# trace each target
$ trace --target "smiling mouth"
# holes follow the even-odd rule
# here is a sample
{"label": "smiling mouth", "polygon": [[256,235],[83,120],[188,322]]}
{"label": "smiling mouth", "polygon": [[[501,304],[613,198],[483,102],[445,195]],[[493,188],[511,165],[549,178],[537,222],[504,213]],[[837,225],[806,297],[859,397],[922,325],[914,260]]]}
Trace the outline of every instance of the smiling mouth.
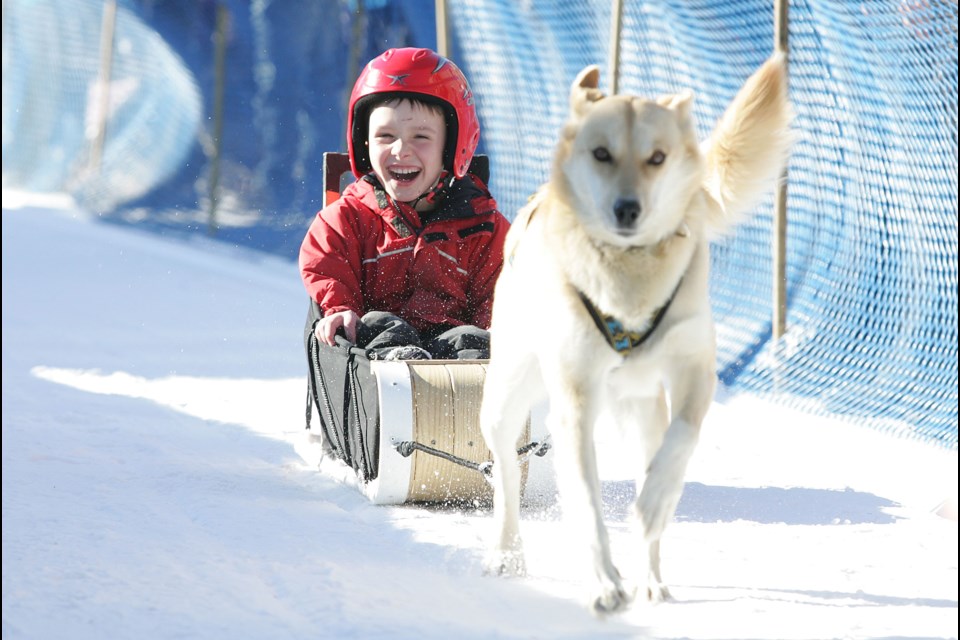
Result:
{"label": "smiling mouth", "polygon": [[414,181],[421,172],[419,169],[399,170],[390,169],[389,172],[391,177],[398,182],[403,183],[409,183]]}

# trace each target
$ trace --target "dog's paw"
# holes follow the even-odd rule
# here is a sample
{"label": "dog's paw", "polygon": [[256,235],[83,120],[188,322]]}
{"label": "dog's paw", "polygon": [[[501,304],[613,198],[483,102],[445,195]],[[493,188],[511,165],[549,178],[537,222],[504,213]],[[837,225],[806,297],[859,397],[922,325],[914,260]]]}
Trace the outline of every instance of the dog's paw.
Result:
{"label": "dog's paw", "polygon": [[653,604],[657,604],[665,602],[669,602],[673,600],[673,598],[667,586],[658,582],[651,580],[646,593],[648,601]]}
{"label": "dog's paw", "polygon": [[524,556],[522,552],[514,550],[508,551],[497,550],[491,553],[485,562],[484,571],[485,575],[508,577],[521,577],[526,575],[526,569]]}
{"label": "dog's paw", "polygon": [[602,615],[610,614],[618,612],[626,608],[633,599],[633,595],[625,588],[621,582],[617,582],[606,585],[602,588],[601,592],[594,600],[592,604],[592,609],[595,614]]}
{"label": "dog's paw", "polygon": [[598,570],[597,574],[600,579],[599,584],[599,593],[592,602],[592,609],[595,614],[608,614],[620,611],[627,607],[636,595],[636,585],[628,586],[614,566],[610,565],[606,568]]}

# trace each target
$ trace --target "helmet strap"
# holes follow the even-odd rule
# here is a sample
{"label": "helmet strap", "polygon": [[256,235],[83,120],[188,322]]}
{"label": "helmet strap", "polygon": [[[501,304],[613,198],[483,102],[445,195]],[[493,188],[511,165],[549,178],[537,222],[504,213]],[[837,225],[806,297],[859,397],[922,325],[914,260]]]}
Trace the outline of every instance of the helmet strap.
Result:
{"label": "helmet strap", "polygon": [[[444,188],[449,186],[447,178],[451,176],[450,172],[443,170],[435,184],[430,188],[425,191],[413,201],[407,204],[416,210],[418,205],[422,202],[428,204],[431,208],[435,206],[437,202],[437,197]],[[452,184],[453,180],[452,178],[448,181]]]}

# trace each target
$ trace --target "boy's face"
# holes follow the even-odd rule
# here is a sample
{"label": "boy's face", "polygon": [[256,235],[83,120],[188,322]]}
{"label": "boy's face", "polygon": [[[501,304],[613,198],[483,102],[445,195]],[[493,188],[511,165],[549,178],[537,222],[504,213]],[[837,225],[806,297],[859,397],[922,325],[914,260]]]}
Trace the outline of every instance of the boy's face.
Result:
{"label": "boy's face", "polygon": [[445,141],[445,121],[442,113],[408,100],[400,100],[378,106],[371,111],[369,118],[368,149],[372,168],[391,197],[400,202],[410,202],[415,200],[435,184],[442,170],[442,160]]}

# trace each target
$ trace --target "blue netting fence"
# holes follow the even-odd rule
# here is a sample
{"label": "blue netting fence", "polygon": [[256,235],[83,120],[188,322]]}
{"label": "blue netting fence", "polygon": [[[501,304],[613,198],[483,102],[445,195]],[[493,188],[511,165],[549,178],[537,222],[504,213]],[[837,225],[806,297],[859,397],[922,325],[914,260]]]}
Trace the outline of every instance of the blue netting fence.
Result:
{"label": "blue netting fence", "polygon": [[[720,378],[731,390],[763,394],[802,409],[957,446],[957,6],[956,2],[793,0],[789,14],[790,83],[799,137],[788,170],[788,331],[779,341],[772,340],[772,197],[737,234],[713,248],[711,293],[718,329]],[[450,2],[457,57],[470,78],[481,110],[485,143],[492,160],[492,189],[506,209],[515,210],[548,175],[552,143],[567,113],[568,86],[585,64],[600,63],[602,86],[610,87],[609,47],[613,4],[608,1]],[[651,96],[693,88],[699,127],[704,138],[748,75],[772,52],[774,36],[773,2],[754,0],[623,1],[619,92]]]}
{"label": "blue netting fence", "polygon": [[[198,138],[197,134],[203,113],[201,95],[193,75],[159,33],[127,10],[117,12],[109,79],[101,71],[100,36],[105,3],[40,0],[3,2],[2,47],[3,86],[2,125],[3,187],[39,192],[67,191],[93,210],[106,211],[144,195],[179,171]],[[97,144],[104,110],[109,139],[100,152]],[[109,93],[100,93],[103,86],[110,86]]]}
{"label": "blue netting fence", "polygon": [[[733,236],[714,246],[711,291],[718,329],[720,378],[730,392],[764,395],[795,408],[957,448],[957,62],[957,3],[952,0],[792,0],[789,15],[790,79],[798,138],[788,170],[787,335],[772,340],[772,198]],[[360,64],[389,46],[435,46],[433,3],[422,0],[323,0],[272,2],[169,0],[120,0],[106,139],[99,170],[91,170],[90,149],[98,105],[99,35],[104,3],[98,0],[5,0],[3,18],[3,187],[68,191],[107,221],[155,226],[163,232],[209,232],[210,177],[213,153],[216,14],[221,6],[229,9],[217,234],[223,239],[292,257],[321,199],[322,151],[344,149],[345,99]],[[470,76],[484,129],[480,149],[491,157],[492,189],[508,217],[548,175],[553,143],[566,116],[568,86],[583,65],[600,64],[602,85],[610,86],[611,0],[450,0],[451,56]],[[690,88],[696,93],[695,112],[704,138],[742,83],[773,49],[773,0],[624,0],[619,91],[652,96]]]}

